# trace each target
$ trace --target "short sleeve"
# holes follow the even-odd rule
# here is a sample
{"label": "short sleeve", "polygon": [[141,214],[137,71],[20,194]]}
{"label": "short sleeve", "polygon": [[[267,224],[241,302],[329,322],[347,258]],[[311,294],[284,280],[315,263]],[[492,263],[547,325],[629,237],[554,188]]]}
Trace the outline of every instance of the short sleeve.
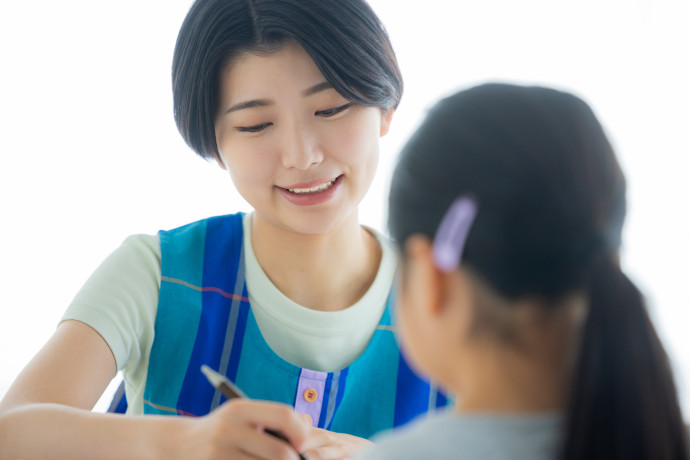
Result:
{"label": "short sleeve", "polygon": [[61,320],[77,320],[90,326],[102,336],[112,351],[117,363],[118,370],[134,372],[147,361],[153,339],[161,276],[160,267],[160,243],[157,235],[134,235],[129,237],[101,263],[79,291]]}

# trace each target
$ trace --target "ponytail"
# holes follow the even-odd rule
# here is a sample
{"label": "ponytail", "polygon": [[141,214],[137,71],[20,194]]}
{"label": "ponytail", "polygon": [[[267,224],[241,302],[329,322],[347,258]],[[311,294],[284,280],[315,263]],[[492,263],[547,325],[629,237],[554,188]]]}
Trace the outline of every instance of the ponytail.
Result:
{"label": "ponytail", "polygon": [[649,318],[641,294],[610,257],[601,256],[592,266],[589,286],[590,309],[582,335],[567,409],[562,460],[605,460],[624,459],[687,460],[688,456],[685,432],[669,360]]}

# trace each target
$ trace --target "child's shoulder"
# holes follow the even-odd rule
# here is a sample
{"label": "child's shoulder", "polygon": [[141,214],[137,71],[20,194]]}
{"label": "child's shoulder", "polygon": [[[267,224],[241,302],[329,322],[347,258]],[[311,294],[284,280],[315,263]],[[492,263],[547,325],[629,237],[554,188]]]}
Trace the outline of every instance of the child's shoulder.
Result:
{"label": "child's shoulder", "polygon": [[360,460],[383,460],[394,459],[403,460],[424,457],[442,460],[461,459],[512,460],[543,460],[555,458],[560,435],[561,417],[557,414],[549,414],[534,416],[468,415],[459,415],[449,410],[414,422],[393,434],[381,437],[370,453]]}

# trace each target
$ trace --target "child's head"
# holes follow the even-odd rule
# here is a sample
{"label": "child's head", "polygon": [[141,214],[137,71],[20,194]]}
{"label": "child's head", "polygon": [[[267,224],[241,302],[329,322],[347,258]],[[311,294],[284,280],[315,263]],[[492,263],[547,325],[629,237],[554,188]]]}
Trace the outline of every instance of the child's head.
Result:
{"label": "child's head", "polygon": [[[563,410],[568,416],[564,458],[630,458],[652,452],[655,446],[667,446],[670,452],[681,448],[682,424],[670,369],[662,346],[647,315],[640,293],[620,270],[617,257],[625,211],[625,180],[603,129],[586,103],[569,94],[546,88],[488,84],[460,92],[437,103],[403,150],[392,180],[388,226],[403,255],[398,312],[404,348],[416,366],[447,386],[455,378],[457,392],[476,376],[458,373],[474,360],[476,372],[520,362],[522,367],[506,369],[504,386],[538,402],[530,410]],[[542,383],[551,384],[552,393],[534,394]],[[482,382],[495,389],[501,382]]]}
{"label": "child's head", "polygon": [[401,245],[412,234],[421,233],[433,238],[444,215],[458,197],[471,196],[479,207],[463,251],[462,264],[471,268],[503,296],[514,299],[529,295],[557,299],[569,291],[582,288],[587,270],[594,257],[603,254],[612,255],[618,250],[625,208],[625,182],[612,149],[600,125],[587,104],[572,95],[545,88],[489,84],[460,92],[438,103],[402,151],[391,188],[389,224],[392,235]]}
{"label": "child's head", "polygon": [[373,11],[364,0],[197,0],[191,8],[180,30],[174,55],[172,72],[175,119],[179,130],[188,145],[202,157],[219,159],[214,123],[218,115],[221,73],[244,54],[266,55],[280,50],[286,42],[295,42],[307,52],[327,82],[346,99],[360,105],[390,110],[396,108],[402,93],[402,80],[392,48],[384,28]]}
{"label": "child's head", "polygon": [[[493,338],[495,343],[518,348],[525,342],[545,339],[545,331],[537,331],[529,324],[546,324],[546,316],[529,321],[518,305],[528,299],[544,307],[544,311],[560,329],[552,334],[562,338],[572,337],[577,327],[577,294],[584,292],[591,266],[597,258],[613,259],[618,249],[625,206],[625,182],[607,138],[589,107],[574,96],[546,88],[489,84],[462,91],[438,103],[403,150],[393,180],[390,197],[389,224],[392,235],[405,254],[405,245],[415,241],[413,234],[427,237],[430,260],[443,271],[453,272],[461,263],[465,275],[462,279],[474,288],[461,290],[472,295],[471,315],[454,322],[468,322],[463,328],[471,338]],[[416,270],[415,257],[409,257],[402,281],[400,317],[407,335],[419,334],[420,320],[404,321],[413,310],[405,307],[409,303],[421,304],[416,297],[406,302],[407,297],[430,292],[420,281],[426,277]],[[417,353],[412,343],[408,348],[412,359],[427,372],[445,372],[445,362],[425,362],[425,358],[434,356],[433,350]],[[570,344],[563,342],[542,345],[563,349],[556,352],[560,357]],[[450,231],[438,231],[444,217],[447,225],[452,221]],[[470,360],[464,356],[459,365],[470,365]],[[432,333],[434,341],[443,334]],[[433,375],[443,381],[447,376]]]}

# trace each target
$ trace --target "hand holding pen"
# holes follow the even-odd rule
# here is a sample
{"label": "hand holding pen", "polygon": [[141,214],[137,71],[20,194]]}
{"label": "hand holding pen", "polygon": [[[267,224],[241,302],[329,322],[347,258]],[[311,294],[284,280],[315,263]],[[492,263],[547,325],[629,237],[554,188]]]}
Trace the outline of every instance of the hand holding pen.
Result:
{"label": "hand holding pen", "polygon": [[[243,392],[238,388],[228,379],[224,376],[218,373],[209,367],[204,365],[200,368],[202,372],[213,386],[223,394],[228,400],[237,399],[247,399]],[[281,431],[268,428],[264,428],[265,433],[270,435],[286,443],[294,448],[295,447],[288,437]],[[298,458],[302,460],[307,460],[302,454],[298,453]],[[293,414],[297,421],[300,417],[295,413]],[[272,403],[264,403],[266,404],[275,405]]]}

